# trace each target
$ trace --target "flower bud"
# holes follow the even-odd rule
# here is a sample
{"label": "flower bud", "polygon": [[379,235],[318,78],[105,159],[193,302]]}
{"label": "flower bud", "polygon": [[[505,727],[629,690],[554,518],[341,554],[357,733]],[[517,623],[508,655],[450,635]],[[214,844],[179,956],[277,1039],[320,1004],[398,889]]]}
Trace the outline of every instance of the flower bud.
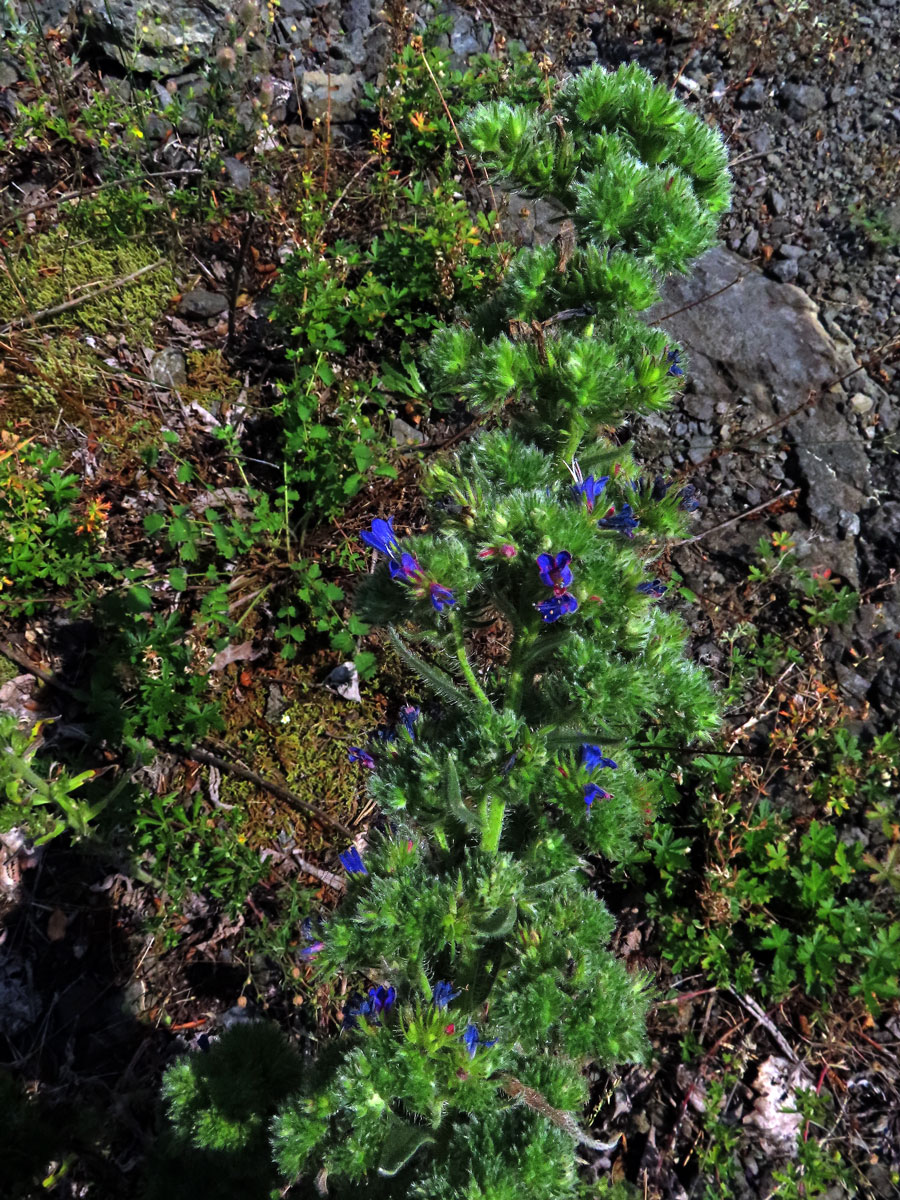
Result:
{"label": "flower bud", "polygon": [[220,48],[216,56],[216,61],[219,68],[224,71],[232,71],[236,64],[236,56],[234,50],[230,47],[225,46]]}

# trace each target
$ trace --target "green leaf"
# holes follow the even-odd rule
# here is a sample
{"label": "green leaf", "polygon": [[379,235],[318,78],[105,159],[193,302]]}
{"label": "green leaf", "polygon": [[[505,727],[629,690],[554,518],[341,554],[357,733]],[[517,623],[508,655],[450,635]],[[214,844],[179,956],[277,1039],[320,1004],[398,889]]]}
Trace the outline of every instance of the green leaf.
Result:
{"label": "green leaf", "polygon": [[191,463],[181,463],[176,472],[176,477],[178,482],[184,484],[190,483],[194,477],[194,471]]}
{"label": "green leaf", "polygon": [[435,1140],[426,1127],[409,1125],[392,1116],[387,1136],[383,1145],[378,1170],[379,1175],[390,1177],[396,1175],[412,1158],[422,1146],[434,1144]]}
{"label": "green leaf", "polygon": [[176,567],[169,572],[169,581],[174,590],[181,592],[185,591],[187,587],[187,572],[184,568]]}
{"label": "green leaf", "polygon": [[474,714],[479,710],[467,693],[457,686],[447,674],[423,660],[406,646],[400,638],[393,626],[388,626],[388,634],[392,644],[400,657],[446,701]]}
{"label": "green leaf", "polygon": [[146,533],[151,536],[161,531],[166,526],[166,518],[163,514],[157,513],[149,513],[144,517],[143,524]]}
{"label": "green leaf", "polygon": [[490,939],[504,937],[511,931],[515,924],[518,916],[518,906],[516,900],[511,900],[508,905],[498,908],[476,926],[479,934]]}
{"label": "green leaf", "polygon": [[141,586],[134,586],[129,589],[128,596],[128,603],[132,611],[141,612],[146,612],[150,610],[152,606],[152,594],[148,588]]}

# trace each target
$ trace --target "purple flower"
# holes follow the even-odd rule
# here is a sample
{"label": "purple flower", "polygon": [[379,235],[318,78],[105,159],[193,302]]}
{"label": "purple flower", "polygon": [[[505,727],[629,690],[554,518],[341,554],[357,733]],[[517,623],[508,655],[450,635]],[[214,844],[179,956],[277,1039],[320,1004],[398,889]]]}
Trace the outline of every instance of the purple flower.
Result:
{"label": "purple flower", "polygon": [[680,350],[676,348],[668,352],[667,359],[670,365],[667,373],[673,376],[680,377],[684,375],[684,371],[679,364],[680,354]]}
{"label": "purple flower", "polygon": [[458,991],[453,990],[452,985],[446,981],[439,981],[435,983],[433,990],[433,1002],[438,1011],[442,1011],[446,1009],[451,1001],[462,994]]}
{"label": "purple flower", "polygon": [[657,578],[640,584],[636,588],[637,592],[657,598],[661,598],[667,590],[667,586]]}
{"label": "purple flower", "polygon": [[471,1024],[467,1026],[462,1038],[468,1052],[470,1059],[474,1058],[479,1046],[486,1048],[496,1045],[497,1039],[487,1040],[488,1041],[481,1040],[477,1028]]}
{"label": "purple flower", "polygon": [[588,512],[592,512],[596,501],[601,497],[609,480],[610,476],[603,476],[598,479],[591,475],[572,486],[571,491],[575,499],[584,498]]}
{"label": "purple flower", "polygon": [[413,556],[407,553],[400,553],[398,547],[398,559],[391,559],[389,566],[390,574],[392,579],[399,579],[405,582],[421,582],[423,573],[418,563]]}
{"label": "purple flower", "polygon": [[534,605],[534,607],[540,612],[545,623],[553,623],[565,615],[577,611],[578,607],[578,601],[572,594],[565,591],[560,591],[549,598]]}
{"label": "purple flower", "polygon": [[420,715],[420,708],[410,705],[405,705],[400,711],[400,722],[408,732],[411,739],[415,740],[414,726],[416,721]]}
{"label": "purple flower", "polygon": [[589,811],[595,800],[604,800],[612,798],[612,794],[596,784],[592,783],[586,786],[584,793],[584,800]]}
{"label": "purple flower", "polygon": [[437,612],[442,612],[445,607],[452,607],[455,603],[455,598],[452,591],[433,581],[429,587],[430,596],[432,605]]}
{"label": "purple flower", "polygon": [[375,769],[376,765],[375,761],[372,755],[364,749],[359,747],[351,746],[349,750],[348,758],[350,763],[358,762],[363,766],[369,769]]}
{"label": "purple flower", "polygon": [[611,759],[603,756],[602,749],[598,745],[586,744],[582,744],[581,749],[581,762],[588,772],[602,768],[617,769],[618,764]]}
{"label": "purple flower", "polygon": [[339,854],[339,859],[348,874],[352,874],[369,875],[365,866],[358,850],[355,846],[351,846],[349,849]]}
{"label": "purple flower", "polygon": [[598,520],[598,527],[623,533],[631,539],[634,535],[633,531],[639,525],[639,520],[634,516],[632,507],[627,503],[622,505],[620,511],[616,514],[614,506],[609,509],[606,516]]}
{"label": "purple flower", "polygon": [[324,943],[320,941],[314,943],[311,945],[300,950],[300,957],[307,960],[311,959],[321,951],[324,947]]}
{"label": "purple flower", "polygon": [[568,565],[572,559],[572,555],[567,551],[561,551],[555,557],[547,554],[542,554],[536,559],[539,569],[541,582],[546,586],[562,590],[569,586],[572,581],[572,573]]}
{"label": "purple flower", "polygon": [[365,543],[389,559],[396,560],[400,559],[401,553],[392,525],[393,517],[387,520],[377,519],[373,520],[371,531],[362,531],[360,537]]}

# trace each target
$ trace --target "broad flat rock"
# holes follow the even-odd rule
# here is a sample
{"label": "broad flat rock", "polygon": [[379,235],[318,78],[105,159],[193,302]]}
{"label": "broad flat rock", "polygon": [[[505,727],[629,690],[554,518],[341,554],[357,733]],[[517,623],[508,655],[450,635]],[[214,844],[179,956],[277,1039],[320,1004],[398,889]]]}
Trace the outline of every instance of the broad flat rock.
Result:
{"label": "broad flat rock", "polygon": [[216,37],[225,29],[227,16],[233,5],[229,0],[134,0],[94,0],[89,4],[82,4],[80,9],[81,23],[90,40],[98,43],[109,56],[124,67],[143,72],[177,73],[193,63],[208,60]]}
{"label": "broad flat rock", "polygon": [[[800,288],[771,280],[739,256],[719,246],[696,261],[689,277],[673,277],[665,282],[662,301],[644,315],[664,329],[687,350],[689,392],[717,403],[719,413],[750,402],[767,421],[784,421],[778,427],[792,445],[802,478],[801,511],[807,511],[820,552],[832,560],[834,570],[854,584],[858,578],[855,537],[859,529],[858,513],[872,498],[867,444],[855,421],[848,421],[846,393],[837,381],[858,367],[847,340],[834,337],[822,326],[816,306]],[[887,406],[885,394],[860,371],[847,381],[850,392],[871,394],[875,406]]]}

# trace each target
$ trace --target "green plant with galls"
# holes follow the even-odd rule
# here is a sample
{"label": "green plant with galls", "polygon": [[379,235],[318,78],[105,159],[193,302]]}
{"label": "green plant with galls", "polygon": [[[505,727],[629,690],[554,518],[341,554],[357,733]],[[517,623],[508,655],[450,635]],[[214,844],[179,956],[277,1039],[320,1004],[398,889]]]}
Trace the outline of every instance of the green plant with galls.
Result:
{"label": "green plant with galls", "polygon": [[[586,1064],[632,1062],[644,1056],[648,983],[609,952],[614,920],[586,876],[586,854],[620,865],[639,852],[657,797],[640,767],[647,741],[703,739],[717,726],[717,704],[705,675],[684,656],[684,624],[658,604],[667,587],[649,568],[664,537],[684,532],[694,496],[641,473],[611,434],[625,413],[664,409],[684,375],[678,349],[636,316],[657,298],[659,280],[713,243],[716,218],[728,205],[729,183],[722,140],[637,67],[610,74],[596,67],[564,83],[542,112],[499,102],[478,107],[461,126],[470,152],[498,182],[560,205],[561,236],[554,246],[520,251],[494,295],[431,342],[429,387],[496,419],[496,427],[429,472],[424,484],[435,514],[428,534],[409,539],[381,518],[362,537],[380,560],[358,592],[363,619],[386,626],[395,651],[434,698],[401,711],[396,730],[352,751],[382,812],[379,831],[340,855],[349,883],[337,916],[309,933],[303,955],[325,975],[345,971],[362,983],[344,1010],[345,1036],[324,1049],[272,1123],[272,1151],[281,1179],[300,1196],[313,1185],[333,1196],[407,1196],[425,1200],[547,1200],[578,1195],[578,1146],[598,1144],[581,1128]],[[182,1096],[202,1062],[167,1077],[168,1112],[176,1132],[185,1124]],[[214,1148],[213,1134],[194,1125],[193,1145]],[[490,661],[479,650],[485,626],[494,632]]]}

